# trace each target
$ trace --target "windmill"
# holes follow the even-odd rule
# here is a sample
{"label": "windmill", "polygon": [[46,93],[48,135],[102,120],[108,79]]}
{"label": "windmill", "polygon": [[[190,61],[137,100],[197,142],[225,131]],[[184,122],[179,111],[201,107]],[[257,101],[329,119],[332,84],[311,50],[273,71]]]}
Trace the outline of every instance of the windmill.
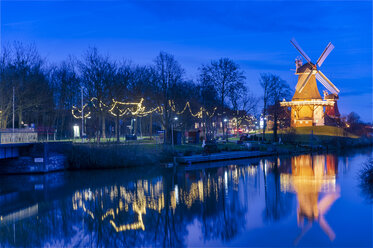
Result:
{"label": "windmill", "polygon": [[[321,125],[337,123],[335,119],[339,118],[339,112],[336,103],[340,90],[321,72],[320,68],[323,63],[330,53],[335,48],[331,42],[326,47],[323,52],[315,63],[313,63],[308,55],[302,49],[294,38],[290,41],[300,54],[307,62],[304,65],[301,58],[297,58],[295,62],[296,66],[295,74],[298,75],[298,81],[296,86],[294,95],[291,102],[282,102],[280,106],[291,107],[291,126],[295,127]],[[316,80],[320,82],[327,90],[324,94],[324,99],[322,98],[318,89]],[[337,113],[329,117],[328,113]]]}
{"label": "windmill", "polygon": [[296,87],[296,91],[300,93],[305,89],[305,87],[310,80],[312,76],[315,76],[318,81],[327,89],[333,94],[338,95],[340,91],[321,71],[319,68],[323,63],[327,57],[334,48],[333,44],[329,42],[325,49],[315,64],[311,62],[311,60],[308,55],[304,52],[295,39],[290,40],[293,45],[307,62],[306,64],[301,66],[296,69],[296,74],[302,74],[298,81]]}

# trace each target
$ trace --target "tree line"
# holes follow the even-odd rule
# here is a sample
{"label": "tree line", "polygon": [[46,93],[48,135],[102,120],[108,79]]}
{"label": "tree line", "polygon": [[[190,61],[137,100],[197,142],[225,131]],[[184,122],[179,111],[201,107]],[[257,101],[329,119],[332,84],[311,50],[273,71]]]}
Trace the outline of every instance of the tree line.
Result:
{"label": "tree line", "polygon": [[[227,136],[227,126],[226,119],[234,119],[238,129],[241,124],[255,121],[259,114],[265,116],[271,113],[275,119],[279,119],[279,101],[290,96],[289,84],[274,74],[261,74],[260,83],[264,90],[264,96],[255,96],[250,90],[250,85],[243,71],[237,63],[228,58],[221,58],[200,66],[195,80],[188,79],[184,69],[171,53],[160,52],[150,65],[139,65],[127,60],[115,60],[107,54],[103,54],[95,47],[90,47],[77,58],[70,56],[61,63],[53,64],[41,56],[34,44],[13,43],[3,46],[0,59],[0,128],[11,128],[13,121],[13,89],[14,93],[15,127],[20,128],[32,123],[41,130],[54,129],[58,138],[72,138],[72,126],[81,122],[72,115],[72,107],[76,106],[80,112],[82,95],[90,115],[85,118],[85,130],[88,136],[106,138],[128,133],[128,125],[132,124],[134,134],[141,132],[149,136],[159,129],[165,130],[166,139],[170,139],[171,126],[185,132],[193,128],[196,122],[202,123],[206,135],[215,136],[218,129],[222,128],[223,136]],[[130,112],[122,116],[121,104],[113,105],[114,100],[123,103],[138,103],[143,99],[142,106],[145,110],[152,110],[143,115],[130,106]],[[263,102],[264,106],[261,111],[257,112],[259,100]],[[174,121],[177,115],[178,121]]]}

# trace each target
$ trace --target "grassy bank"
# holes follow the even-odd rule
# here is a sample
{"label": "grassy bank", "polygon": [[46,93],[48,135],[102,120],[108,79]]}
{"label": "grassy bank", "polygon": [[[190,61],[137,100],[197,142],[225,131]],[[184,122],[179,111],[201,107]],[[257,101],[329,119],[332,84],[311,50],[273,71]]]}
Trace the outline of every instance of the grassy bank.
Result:
{"label": "grassy bank", "polygon": [[166,161],[169,156],[168,152],[153,144],[145,145],[104,144],[74,144],[68,156],[69,168],[72,169],[85,169],[108,168],[129,167],[151,165],[156,165]]}
{"label": "grassy bank", "polygon": [[[104,143],[102,144],[73,144],[67,155],[70,169],[85,169],[110,168],[144,166],[152,166],[164,163],[172,162],[174,156],[187,156],[204,153],[201,144],[194,144],[176,145],[173,149],[170,145],[152,144],[126,144]],[[234,143],[230,143],[226,144],[217,144],[218,151],[235,151],[246,150],[243,146],[238,145]]]}
{"label": "grassy bank", "polygon": [[[188,156],[202,154],[206,153],[200,144],[187,144],[171,146],[172,145],[155,144],[153,140],[148,140],[124,142],[119,144],[114,142],[98,143],[74,143],[68,154],[69,169],[85,169],[108,168],[150,166],[158,165],[165,163],[173,162],[174,156]],[[266,137],[266,141],[249,141],[250,145],[241,144],[237,144],[238,138],[231,138],[229,142],[225,144],[221,143],[217,144],[212,152],[224,152],[249,150],[273,152],[280,154],[294,154],[318,151],[336,151],[358,147],[363,147],[372,146],[372,139],[361,138],[345,132],[342,128],[326,127],[307,127],[290,130],[281,130],[279,136],[282,142],[278,143],[271,142],[272,134],[267,132]]]}

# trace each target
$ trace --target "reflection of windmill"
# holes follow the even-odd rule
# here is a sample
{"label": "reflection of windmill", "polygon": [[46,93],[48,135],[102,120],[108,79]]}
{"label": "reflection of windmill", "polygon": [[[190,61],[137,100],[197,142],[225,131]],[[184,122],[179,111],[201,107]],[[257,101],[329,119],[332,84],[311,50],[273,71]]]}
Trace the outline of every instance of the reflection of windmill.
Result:
{"label": "reflection of windmill", "polygon": [[[302,229],[301,233],[297,237],[294,242],[295,245],[297,245],[301,239],[311,228],[314,222],[318,222],[323,231],[327,234],[330,240],[334,240],[336,236],[334,232],[325,219],[325,215],[330,208],[333,204],[340,196],[339,192],[339,188],[337,188],[337,192],[329,194],[323,197],[320,201],[316,203],[316,208],[314,208],[311,216],[305,215],[307,214],[302,213],[300,208],[298,208],[298,215],[297,213],[298,220],[298,224]],[[304,226],[304,219],[307,218],[308,222],[306,226]]]}
{"label": "reflection of windmill", "polygon": [[[301,239],[310,229],[315,222],[318,222],[320,226],[332,241],[336,235],[327,222],[324,217],[326,213],[340,196],[339,189],[336,185],[337,160],[331,155],[318,155],[314,156],[306,155],[302,155],[292,158],[292,174],[281,174],[281,187],[284,189],[289,189],[291,188],[296,192],[298,201],[298,208],[297,212],[298,224],[302,229],[301,233],[300,233],[294,242],[296,245]],[[318,201],[320,192],[327,193],[322,199]],[[304,225],[305,220],[307,220],[307,226]]]}
{"label": "reflection of windmill", "polygon": [[[321,72],[319,68],[323,63],[334,47],[330,42],[315,64],[311,62],[311,60],[307,55],[300,47],[294,38],[291,42],[294,46],[307,62],[303,65],[302,59],[296,58],[296,70],[295,74],[298,75],[298,80],[295,93],[291,102],[282,102],[281,106],[290,106],[292,109],[291,118],[292,116],[291,125],[295,127],[302,126],[324,125],[324,106],[328,109],[330,113],[338,112],[338,110],[334,111],[330,110],[332,108],[337,108],[336,101],[338,99],[339,89]],[[326,99],[327,93],[324,100],[322,98],[317,87],[316,79],[332,94]]]}

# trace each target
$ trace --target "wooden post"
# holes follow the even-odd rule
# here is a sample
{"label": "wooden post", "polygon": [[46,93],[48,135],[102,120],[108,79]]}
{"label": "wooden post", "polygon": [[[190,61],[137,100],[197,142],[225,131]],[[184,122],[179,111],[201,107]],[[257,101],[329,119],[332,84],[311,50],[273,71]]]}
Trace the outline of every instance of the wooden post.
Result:
{"label": "wooden post", "polygon": [[152,113],[150,113],[150,125],[149,130],[150,134],[150,138],[152,141]]}
{"label": "wooden post", "polygon": [[42,166],[43,166],[42,170],[43,172],[47,172],[47,166],[49,162],[49,151],[48,142],[44,142],[43,145],[43,161]]}

